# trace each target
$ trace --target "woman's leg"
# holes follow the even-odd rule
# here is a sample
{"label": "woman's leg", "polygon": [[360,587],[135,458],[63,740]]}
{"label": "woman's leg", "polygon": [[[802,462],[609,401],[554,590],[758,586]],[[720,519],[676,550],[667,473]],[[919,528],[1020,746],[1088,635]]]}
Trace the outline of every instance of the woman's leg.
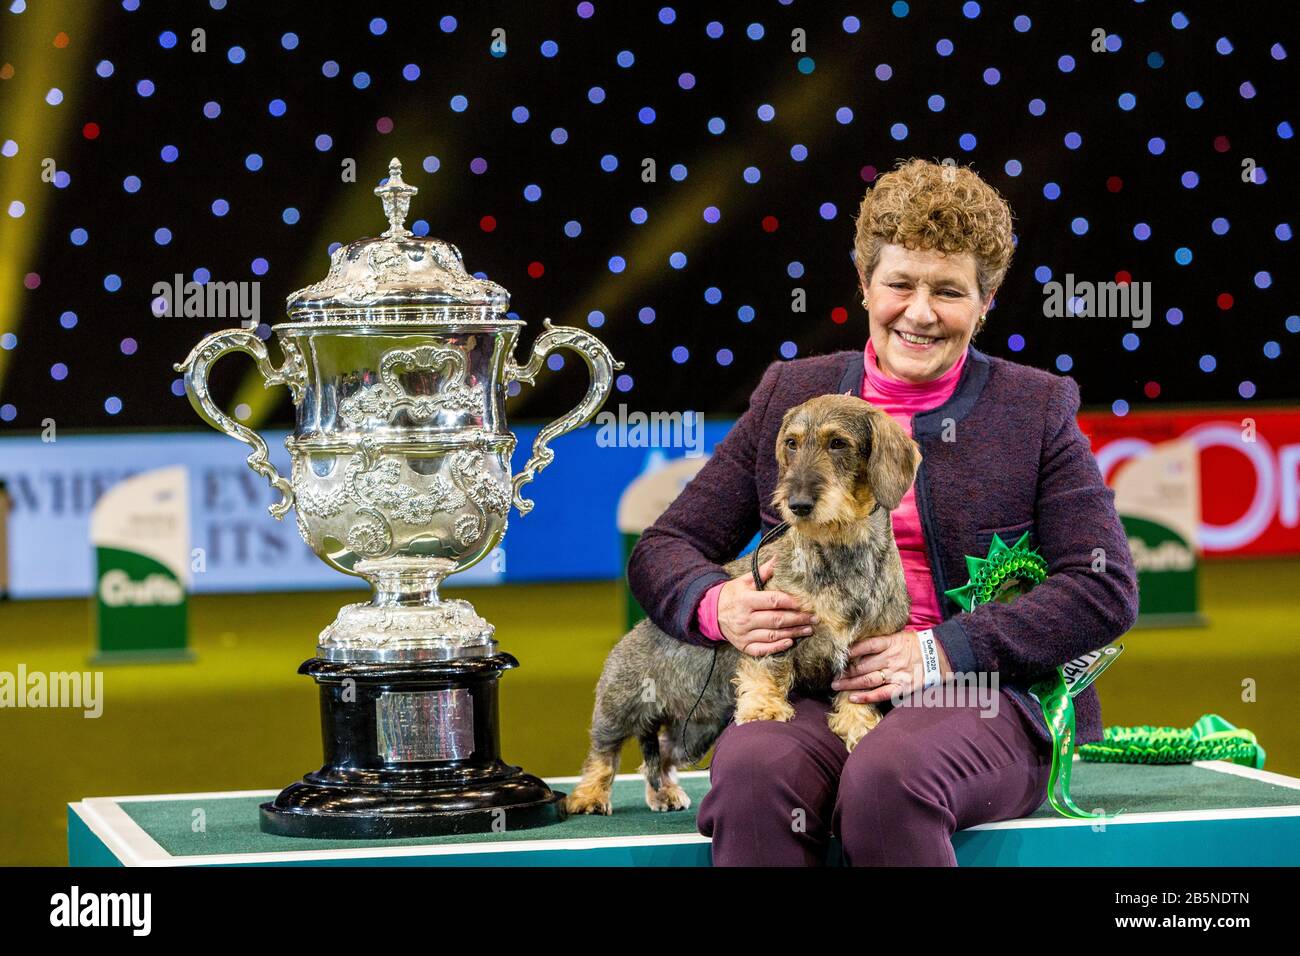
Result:
{"label": "woman's leg", "polygon": [[828,702],[791,695],[796,714],[790,722],[762,721],[729,725],[719,737],[710,768],[710,789],[700,804],[697,821],[699,832],[712,838],[712,859],[714,866],[773,865],[823,866],[829,842],[829,822],[838,779],[847,754],[844,745],[827,727]]}
{"label": "woman's leg", "polygon": [[998,692],[996,716],[982,716],[979,707],[895,706],[849,755],[844,766],[833,815],[834,832],[843,840],[846,863],[857,866],[956,866],[951,837],[956,830],[987,822],[1016,818],[1032,812],[1045,800],[1050,768],[1049,744],[1040,742],[1005,692]]}

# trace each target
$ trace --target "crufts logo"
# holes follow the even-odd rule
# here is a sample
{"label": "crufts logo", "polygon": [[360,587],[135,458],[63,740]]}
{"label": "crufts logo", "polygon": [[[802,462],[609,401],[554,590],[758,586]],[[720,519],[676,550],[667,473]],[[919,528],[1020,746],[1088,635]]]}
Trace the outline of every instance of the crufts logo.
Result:
{"label": "crufts logo", "polygon": [[147,892],[127,893],[82,893],[77,885],[73,885],[69,893],[56,893],[51,898],[50,924],[56,927],[131,927],[135,936],[148,936],[151,931],[151,894]]}

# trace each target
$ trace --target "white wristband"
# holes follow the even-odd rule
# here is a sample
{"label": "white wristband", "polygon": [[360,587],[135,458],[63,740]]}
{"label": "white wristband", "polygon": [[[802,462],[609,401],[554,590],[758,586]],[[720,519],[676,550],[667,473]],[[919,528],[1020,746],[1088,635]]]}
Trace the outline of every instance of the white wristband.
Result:
{"label": "white wristband", "polygon": [[937,645],[932,628],[917,632],[918,641],[920,646],[924,671],[923,688],[928,688],[940,682],[941,678]]}

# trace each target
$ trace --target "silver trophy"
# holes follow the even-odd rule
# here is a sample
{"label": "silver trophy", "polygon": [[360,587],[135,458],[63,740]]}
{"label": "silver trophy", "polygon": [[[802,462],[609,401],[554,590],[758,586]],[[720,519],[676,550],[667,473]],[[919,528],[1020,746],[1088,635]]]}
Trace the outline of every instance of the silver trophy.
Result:
{"label": "silver trophy", "polygon": [[[319,636],[316,656],[300,669],[320,683],[327,764],[262,807],[262,829],[279,834],[333,837],[409,836],[543,825],[563,817],[559,797],[540,780],[500,761],[495,696],[500,672],[519,663],[498,649],[493,627],[466,601],[439,597],[442,580],[488,556],[503,538],[511,504],[524,516],[534,507],[520,490],[554,459],[548,442],[591,420],[608,396],[617,364],[606,346],[584,329],[545,325],[522,366],[513,355],[523,322],[505,317],[510,294],[498,284],[468,275],[456,245],[434,238],[415,236],[403,226],[415,188],[403,182],[400,162],[393,158],[386,183],[375,189],[390,225],[379,237],[360,239],[334,251],[326,278],[288,297],[288,321],[273,327],[284,359],[277,368],[254,330],[232,329],[208,334],[179,366],[190,402],[205,422],[252,447],[247,461],[283,495],[269,510],[278,519],[294,507],[298,530],[313,552],[334,569],[366,579],[374,590],[369,601],[345,606]],[[220,410],[209,393],[211,364],[232,350],[251,354],[267,385],[287,385],[296,410],[296,426],[285,442],[293,466],[288,480],[275,471],[262,436]],[[533,383],[548,355],[559,348],[574,351],[590,368],[591,384],[579,406],[539,431],[524,469],[512,476],[511,457],[517,439],[506,426],[505,399],[511,382]]]}

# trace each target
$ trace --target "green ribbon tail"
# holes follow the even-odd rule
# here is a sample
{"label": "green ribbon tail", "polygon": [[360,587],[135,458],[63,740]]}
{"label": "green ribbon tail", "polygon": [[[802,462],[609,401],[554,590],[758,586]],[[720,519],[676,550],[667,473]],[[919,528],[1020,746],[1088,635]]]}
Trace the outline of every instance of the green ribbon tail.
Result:
{"label": "green ribbon tail", "polygon": [[1083,810],[1076,805],[1070,794],[1071,774],[1074,754],[1075,716],[1072,698],[1060,667],[1053,679],[1040,682],[1029,691],[1039,700],[1052,740],[1052,758],[1048,789],[1048,799],[1054,810],[1064,817],[1074,819],[1112,819],[1125,811],[1123,807],[1110,817],[1105,812],[1091,813]]}

